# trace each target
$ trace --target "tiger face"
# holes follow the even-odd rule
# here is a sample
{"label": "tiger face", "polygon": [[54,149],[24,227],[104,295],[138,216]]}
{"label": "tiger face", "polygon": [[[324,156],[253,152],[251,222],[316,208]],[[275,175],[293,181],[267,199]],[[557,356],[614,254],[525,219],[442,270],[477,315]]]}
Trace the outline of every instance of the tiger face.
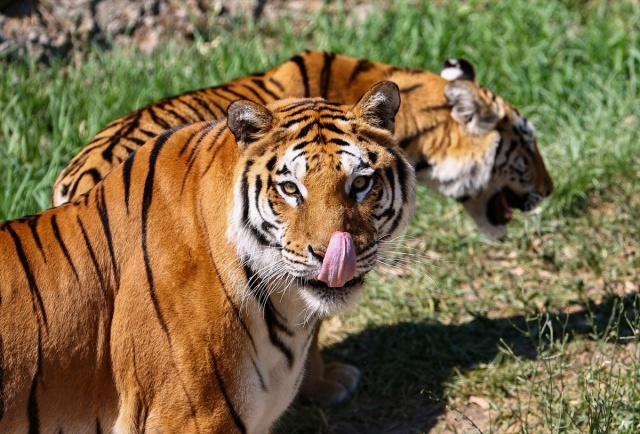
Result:
{"label": "tiger face", "polygon": [[534,126],[514,108],[509,107],[505,114],[495,127],[499,137],[491,167],[491,175],[485,188],[473,195],[460,198],[466,211],[471,215],[481,230],[491,237],[500,238],[506,234],[507,226],[513,216],[511,209],[518,209],[525,212],[534,211],[553,190],[553,183],[547,171],[537,146]]}
{"label": "tiger face", "polygon": [[401,145],[416,169],[418,178],[437,192],[460,201],[483,234],[493,238],[503,237],[512,218],[512,208],[528,211],[535,209],[553,190],[553,184],[537,146],[535,128],[518,110],[496,94],[478,85],[472,65],[463,60],[451,60],[446,62],[440,77],[418,71],[397,74],[391,78],[400,84],[403,100],[400,110],[403,120],[412,117],[412,122],[404,122],[403,131],[397,132]]}
{"label": "tiger face", "polygon": [[[274,104],[271,111],[250,102],[233,103],[229,108],[229,125],[241,145],[245,147],[242,165],[245,169],[238,176],[230,237],[244,263],[260,274],[262,281],[279,281],[285,286],[296,284],[310,314],[326,315],[351,305],[362,288],[364,274],[373,268],[382,241],[394,238],[406,225],[413,209],[414,181],[413,171],[393,141],[394,117],[399,105],[397,86],[390,82],[383,82],[371,90],[348,112],[340,105],[317,99],[306,105],[285,100]],[[250,123],[250,128],[241,127],[236,119]]]}

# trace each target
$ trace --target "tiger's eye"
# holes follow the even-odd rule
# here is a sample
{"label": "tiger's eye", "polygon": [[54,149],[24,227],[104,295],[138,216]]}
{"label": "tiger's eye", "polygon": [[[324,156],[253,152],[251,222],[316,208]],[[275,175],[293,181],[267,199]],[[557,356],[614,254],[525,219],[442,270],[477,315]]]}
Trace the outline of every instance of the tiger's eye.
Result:
{"label": "tiger's eye", "polygon": [[368,178],[363,176],[358,176],[353,180],[352,185],[354,189],[358,190],[362,190],[366,188],[368,184]]}
{"label": "tiger's eye", "polygon": [[281,187],[284,192],[289,195],[294,195],[298,193],[298,188],[296,184],[290,181],[287,181],[283,183],[282,182]]}

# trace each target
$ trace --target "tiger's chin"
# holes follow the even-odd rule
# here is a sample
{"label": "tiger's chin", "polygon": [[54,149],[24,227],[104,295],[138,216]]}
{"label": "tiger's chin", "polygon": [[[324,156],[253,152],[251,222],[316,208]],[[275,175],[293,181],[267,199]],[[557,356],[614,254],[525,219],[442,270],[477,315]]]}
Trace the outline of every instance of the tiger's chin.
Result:
{"label": "tiger's chin", "polygon": [[317,280],[308,280],[298,279],[298,283],[300,287],[301,295],[310,310],[322,317],[326,316],[348,309],[355,304],[364,286],[364,275],[360,275],[348,281],[341,287],[330,287],[324,282]]}

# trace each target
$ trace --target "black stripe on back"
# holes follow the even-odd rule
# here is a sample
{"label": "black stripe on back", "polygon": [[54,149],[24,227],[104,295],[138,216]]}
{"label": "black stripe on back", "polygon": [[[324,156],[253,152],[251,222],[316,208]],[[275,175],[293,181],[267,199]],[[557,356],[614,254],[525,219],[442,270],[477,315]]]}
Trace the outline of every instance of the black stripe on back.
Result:
{"label": "black stripe on back", "polygon": [[[32,297],[34,296],[40,310],[45,327],[47,329],[47,319],[41,295],[23,248],[20,239],[9,223],[2,228],[6,228],[10,234],[14,242],[18,256],[20,262],[27,278]],[[34,304],[34,313],[35,311],[35,302]]]}
{"label": "black stripe on back", "polygon": [[43,260],[46,264],[46,258],[40,238],[37,231],[37,225],[39,220],[41,216],[39,215],[33,215],[27,222],[28,225],[31,231],[31,233],[38,248],[42,255]]}
{"label": "black stripe on back", "polygon": [[151,105],[147,107],[147,111],[153,122],[157,125],[166,130],[172,127],[172,126],[156,113],[155,108],[157,108],[152,105]]}
{"label": "black stripe on back", "polygon": [[364,72],[368,71],[374,67],[374,64],[368,60],[364,59],[360,59],[362,60],[359,60],[349,79],[349,83],[351,83],[356,79],[358,75]]}
{"label": "black stripe on back", "polygon": [[106,201],[104,193],[104,185],[101,183],[97,196],[96,202],[97,208],[101,221],[108,247],[112,267],[113,277],[116,282],[119,283],[119,276],[115,256],[112,235],[109,222],[108,211],[106,205]]}
{"label": "black stripe on back", "polygon": [[251,81],[257,86],[264,92],[268,94],[274,100],[280,99],[280,96],[276,94],[267,88],[264,82],[264,80],[256,78]]}
{"label": "black stripe on back", "polygon": [[304,91],[304,96],[308,98],[310,96],[309,87],[309,81],[305,64],[303,59],[300,55],[296,55],[289,60],[293,61],[298,67],[300,72],[304,87],[305,93]]}
{"label": "black stripe on back", "polygon": [[[206,124],[191,135],[181,150],[180,154],[190,145],[195,137],[200,133],[202,133],[200,137],[196,141],[195,145],[191,149],[188,159],[187,164],[187,168],[184,174],[182,182],[181,190],[181,194],[183,193],[184,189],[188,176],[196,161],[197,153],[203,140],[216,125],[217,125],[219,121],[206,123]],[[223,131],[225,129],[220,129]]]}
{"label": "black stripe on back", "polygon": [[[215,119],[219,117],[219,114],[215,113],[209,106],[209,103],[216,108],[222,114],[226,113],[226,110],[212,99],[207,99],[206,101],[199,97],[194,96],[193,99],[199,106],[207,111],[210,115],[210,119]],[[217,93],[213,90],[210,92],[217,96]]]}
{"label": "black stripe on back", "polygon": [[57,222],[57,215],[52,215],[50,220],[53,232],[56,239],[63,253],[77,280],[79,281],[79,276],[70,256],[69,252],[61,236]]}
{"label": "black stripe on back", "polygon": [[127,158],[123,164],[123,175],[124,197],[127,214],[129,213],[129,204],[130,188],[131,172],[134,159],[136,154],[134,153]]}
{"label": "black stripe on back", "polygon": [[320,94],[323,98],[327,98],[329,82],[331,77],[331,68],[333,61],[335,57],[335,54],[331,53],[324,52],[324,64],[321,73],[321,85]]}
{"label": "black stripe on back", "polygon": [[236,426],[241,433],[246,434],[247,432],[245,425],[236,411],[227,391],[223,380],[221,376],[215,355],[210,348],[209,351],[212,361],[215,373],[216,378],[222,394],[224,398],[229,411],[233,419]]}
{"label": "black stripe on back", "polygon": [[171,346],[171,339],[166,321],[160,309],[159,304],[154,289],[153,273],[150,262],[147,239],[149,210],[152,202],[153,188],[155,173],[155,168],[158,156],[163,146],[170,137],[174,134],[176,130],[169,130],[162,134],[156,139],[150,154],[149,163],[149,167],[144,187],[141,214],[141,234],[142,248],[145,267],[150,296],[159,322]]}
{"label": "black stripe on back", "polygon": [[107,289],[105,284],[103,275],[92,247],[86,231],[81,219],[80,220],[80,216],[77,216],[77,222],[80,227],[83,238],[91,260],[97,275],[105,301],[107,298]]}
{"label": "black stripe on back", "polygon": [[257,92],[250,86],[246,84],[242,84],[242,87],[254,95],[255,98],[248,98],[244,95],[244,99],[250,99],[253,101],[258,102],[264,105],[268,102]]}

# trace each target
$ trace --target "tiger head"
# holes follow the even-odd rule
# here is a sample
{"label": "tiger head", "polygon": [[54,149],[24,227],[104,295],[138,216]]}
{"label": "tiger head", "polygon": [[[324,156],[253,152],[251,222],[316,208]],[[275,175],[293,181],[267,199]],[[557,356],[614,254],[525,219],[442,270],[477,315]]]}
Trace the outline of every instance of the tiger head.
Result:
{"label": "tiger head", "polygon": [[361,290],[364,274],[372,269],[381,249],[404,230],[413,211],[415,181],[413,171],[393,138],[394,118],[400,102],[397,86],[390,82],[382,82],[372,88],[352,107],[329,102],[322,99],[286,99],[264,106],[247,101],[239,101],[229,105],[227,122],[239,145],[241,154],[235,187],[232,221],[227,237],[235,244],[242,263],[263,281],[284,289],[296,287],[309,312],[324,315],[349,306]]}
{"label": "tiger head", "polygon": [[[478,84],[471,64],[463,60],[448,60],[441,72],[441,78],[430,76],[429,90],[410,94],[402,93],[403,105],[408,101],[407,108],[419,113],[419,106],[428,107],[425,124],[413,128],[429,133],[416,136],[411,142],[405,141],[403,147],[417,170],[417,176],[443,195],[457,199],[484,234],[494,238],[500,238],[505,235],[508,223],[512,220],[512,208],[524,211],[533,211],[553,190],[553,184],[537,146],[535,129],[531,123],[514,107],[499,96]],[[418,78],[414,75],[410,82],[415,89]],[[420,124],[420,114],[415,114],[416,123]]]}

